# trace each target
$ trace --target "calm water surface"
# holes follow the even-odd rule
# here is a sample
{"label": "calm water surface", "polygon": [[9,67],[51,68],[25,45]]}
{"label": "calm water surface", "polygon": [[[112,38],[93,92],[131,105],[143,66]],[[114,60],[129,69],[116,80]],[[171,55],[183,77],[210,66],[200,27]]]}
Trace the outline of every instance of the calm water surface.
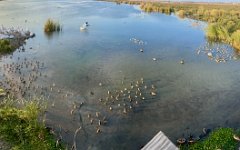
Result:
{"label": "calm water surface", "polygon": [[[84,127],[77,135],[77,149],[138,149],[145,144],[160,130],[164,131],[174,142],[177,137],[191,133],[200,134],[203,127],[214,128],[218,126],[231,127],[237,127],[240,122],[240,111],[238,107],[240,103],[240,95],[239,91],[240,83],[240,72],[239,61],[235,60],[224,63],[217,63],[208,59],[203,53],[197,55],[197,48],[206,44],[203,28],[206,24],[202,23],[203,27],[192,27],[193,20],[180,19],[173,15],[154,14],[147,14],[140,11],[137,6],[119,5],[104,2],[71,0],[51,1],[28,0],[18,1],[0,1],[0,24],[9,27],[18,27],[27,28],[36,33],[36,37],[27,42],[25,52],[14,52],[12,58],[6,57],[1,57],[1,64],[18,61],[18,57],[38,60],[45,63],[44,73],[47,77],[38,79],[38,84],[48,87],[55,83],[53,91],[42,94],[50,104],[49,110],[46,115],[46,123],[54,128],[57,134],[63,136],[64,141],[68,142],[70,147],[73,143],[73,137],[75,130],[80,126]],[[127,99],[106,105],[98,101],[100,97],[106,99],[108,89],[114,95],[112,91],[130,89],[130,83],[139,81],[144,77],[144,84],[149,88],[154,84],[157,96],[150,96],[150,91],[141,89],[146,99],[142,100],[135,98],[134,102],[123,102]],[[43,32],[44,23],[49,17],[59,21],[63,26],[63,32],[47,37]],[[94,114],[100,111],[101,117],[106,116],[108,123],[100,128],[102,132],[96,135],[98,118]],[[90,25],[87,31],[82,32],[78,29],[87,20]],[[84,102],[78,113],[77,111],[71,112],[75,104],[79,103]],[[130,38],[136,38],[145,41],[143,45],[134,44]],[[179,63],[180,59],[186,60],[184,66]],[[90,122],[91,118],[95,119],[92,126]],[[127,108],[127,114],[123,113],[124,108]],[[32,95],[40,96],[32,91]],[[59,94],[56,89],[62,89]],[[108,107],[114,108],[111,112]],[[139,52],[142,47],[144,52]],[[230,48],[229,53],[234,53]],[[88,118],[88,114],[94,117]],[[157,61],[151,59],[156,57]]]}

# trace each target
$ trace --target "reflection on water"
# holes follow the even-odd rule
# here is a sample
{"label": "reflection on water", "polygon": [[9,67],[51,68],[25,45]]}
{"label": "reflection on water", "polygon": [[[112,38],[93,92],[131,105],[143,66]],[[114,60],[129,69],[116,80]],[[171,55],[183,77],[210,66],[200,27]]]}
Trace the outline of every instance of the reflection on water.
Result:
{"label": "reflection on water", "polygon": [[[35,38],[28,41],[25,47],[25,52],[16,51],[11,56],[1,57],[1,77],[3,81],[3,64],[21,63],[24,58],[44,63],[44,69],[41,70],[42,76],[38,73],[34,86],[30,86],[29,93],[26,97],[44,96],[49,103],[49,109],[46,115],[46,123],[55,129],[56,134],[69,143],[69,148],[73,144],[75,131],[81,126],[81,130],[76,135],[76,145],[78,149],[138,149],[154,136],[160,129],[174,141],[181,135],[190,133],[199,134],[203,127],[213,128],[219,126],[227,126],[236,127],[239,123],[239,91],[239,61],[230,60],[225,63],[216,63],[210,59],[202,52],[197,56],[197,49],[206,42],[202,28],[192,27],[193,21],[188,19],[179,19],[173,15],[169,16],[161,14],[147,14],[142,12],[134,6],[124,5],[118,5],[111,3],[92,1],[49,1],[25,0],[20,2],[8,1],[0,1],[0,11],[1,25],[28,28],[36,34]],[[43,25],[49,17],[59,21],[63,26],[63,31],[50,37],[46,37],[43,31]],[[82,32],[78,29],[87,20],[90,24],[87,32]],[[232,56],[238,58],[230,47],[223,45],[219,48],[227,48],[226,52]],[[180,60],[184,60],[185,64],[179,64]],[[33,91],[39,86],[38,92]],[[24,75],[28,72],[23,70]]]}

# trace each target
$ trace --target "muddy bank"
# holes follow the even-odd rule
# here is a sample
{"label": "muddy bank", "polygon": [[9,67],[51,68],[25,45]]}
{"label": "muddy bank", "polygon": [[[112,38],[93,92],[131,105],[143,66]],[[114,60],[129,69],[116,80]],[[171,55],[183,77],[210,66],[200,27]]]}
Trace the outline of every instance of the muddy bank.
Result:
{"label": "muddy bank", "polygon": [[[28,30],[24,30],[20,28],[7,28],[2,26],[1,28],[0,26],[0,40],[7,40],[9,43],[6,44],[10,46],[10,49],[6,50],[7,51],[1,50],[0,53],[8,53],[12,52],[17,49],[20,48],[21,50],[25,50],[24,49],[23,45],[26,44],[27,40],[31,38],[35,37],[35,33],[31,32]],[[4,47],[6,45],[0,45]]]}

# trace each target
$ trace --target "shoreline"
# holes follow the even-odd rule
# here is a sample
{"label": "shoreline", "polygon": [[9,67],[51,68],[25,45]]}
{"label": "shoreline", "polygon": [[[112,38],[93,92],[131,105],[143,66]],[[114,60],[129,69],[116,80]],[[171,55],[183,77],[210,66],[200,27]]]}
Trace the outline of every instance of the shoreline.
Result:
{"label": "shoreline", "polygon": [[239,5],[240,7],[240,2],[196,2],[180,1],[170,1],[154,0],[97,0],[99,1],[114,2],[120,2],[125,3],[123,2],[128,2],[132,3],[130,2],[143,3],[141,2],[146,3],[157,3],[162,4],[160,3],[165,4],[180,4],[187,5],[191,4],[200,5],[220,5],[224,6],[228,5],[226,6],[231,5],[231,6],[234,5]]}
{"label": "shoreline", "polygon": [[219,3],[221,2],[216,3],[196,2],[175,2],[156,0],[149,0],[151,1],[143,0],[105,0],[108,2],[114,2],[118,4],[123,4],[121,3],[132,5],[139,5],[141,10],[148,13],[152,13],[153,12],[167,14],[169,15],[173,13],[181,18],[190,18],[195,20],[204,21],[208,23],[206,30],[206,37],[211,41],[216,42],[220,42],[225,43],[230,45],[238,51],[240,51],[240,31],[238,25],[240,22],[240,3]]}

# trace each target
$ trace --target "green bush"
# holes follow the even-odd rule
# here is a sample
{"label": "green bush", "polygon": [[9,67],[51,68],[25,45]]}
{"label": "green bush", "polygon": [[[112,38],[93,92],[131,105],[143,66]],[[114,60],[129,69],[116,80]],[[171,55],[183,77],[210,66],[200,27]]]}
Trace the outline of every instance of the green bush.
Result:
{"label": "green bush", "polygon": [[63,149],[61,145],[56,145],[56,141],[54,138],[45,127],[44,124],[39,122],[38,119],[39,115],[41,111],[39,104],[35,102],[30,102],[26,103],[23,107],[19,108],[12,105],[7,102],[12,100],[6,100],[5,103],[1,103],[0,106],[0,135],[2,139],[9,143],[13,150],[52,150]]}
{"label": "green bush", "polygon": [[207,29],[207,33],[206,33],[208,38],[211,40],[214,40],[218,38],[218,36],[217,29],[215,28],[217,28],[215,24],[211,24],[207,27],[206,31]]}
{"label": "green bush", "polygon": [[0,42],[0,53],[9,53],[13,51],[13,48],[10,43],[10,40],[6,39],[1,39]]}
{"label": "green bush", "polygon": [[215,130],[207,137],[207,138],[194,144],[187,146],[182,147],[179,149],[186,150],[184,149],[191,150],[215,150],[219,149],[224,150],[236,150],[238,142],[233,139],[234,130],[230,128],[220,128]]}
{"label": "green bush", "polygon": [[234,32],[231,37],[232,38],[233,46],[238,49],[240,49],[240,30],[238,30]]}

